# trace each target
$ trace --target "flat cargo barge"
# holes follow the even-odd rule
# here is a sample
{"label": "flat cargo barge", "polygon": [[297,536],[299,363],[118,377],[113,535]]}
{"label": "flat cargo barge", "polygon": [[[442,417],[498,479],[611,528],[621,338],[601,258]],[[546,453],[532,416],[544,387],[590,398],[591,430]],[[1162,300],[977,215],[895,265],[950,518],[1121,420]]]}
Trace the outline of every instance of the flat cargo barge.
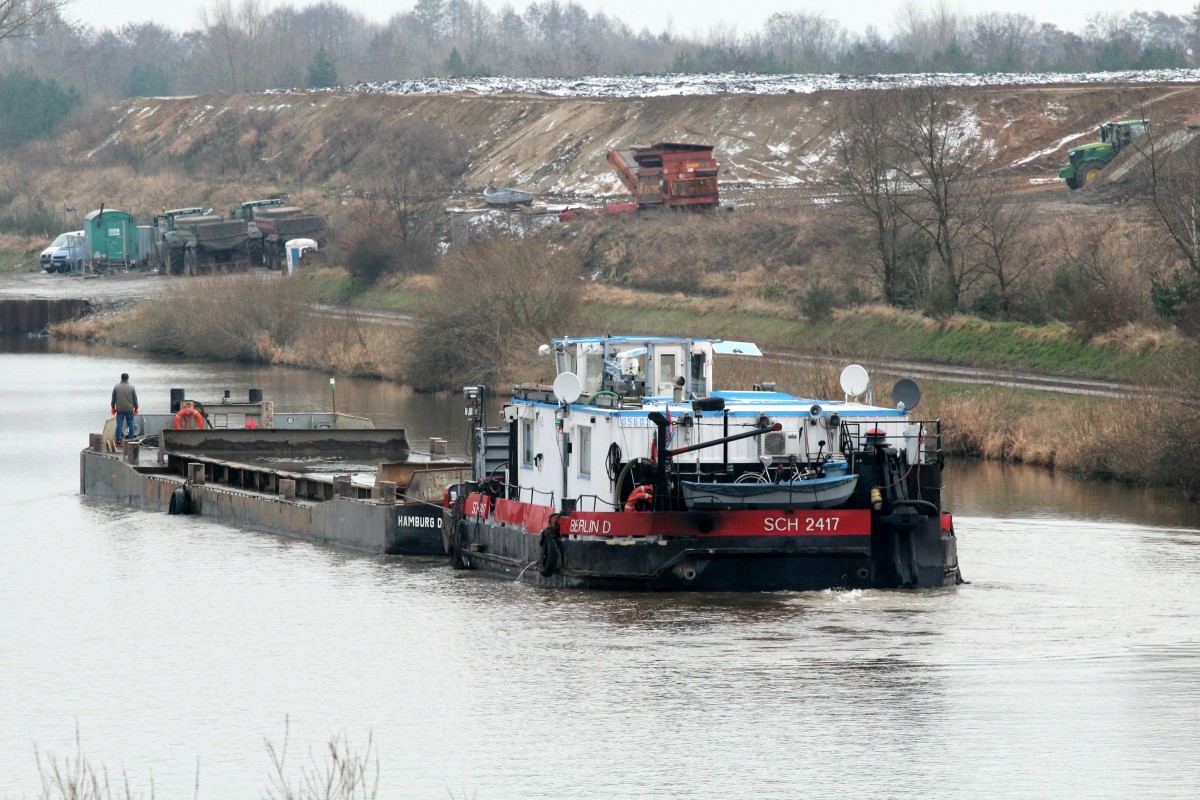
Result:
{"label": "flat cargo barge", "polygon": [[[374,429],[364,418],[333,414],[308,414],[305,428],[278,429],[258,427],[259,419],[294,423],[304,415],[256,414],[253,409],[238,409],[236,419],[244,428],[214,428],[211,423],[228,419],[228,408],[215,413],[220,404],[204,409],[205,429],[174,429],[174,414],[138,415],[139,438],[115,449],[109,421],[103,433],[91,435],[89,446],[80,453],[80,492],[88,497],[154,511],[201,516],[214,521],[375,554],[442,555],[443,496],[447,487],[470,478],[470,465],[437,455],[412,453],[404,429]],[[279,467],[280,463],[300,463],[335,456],[342,462],[333,468],[349,473],[344,464],[373,464],[374,482],[367,485],[347,474],[318,474]],[[434,451],[440,450],[440,440],[433,441]]]}

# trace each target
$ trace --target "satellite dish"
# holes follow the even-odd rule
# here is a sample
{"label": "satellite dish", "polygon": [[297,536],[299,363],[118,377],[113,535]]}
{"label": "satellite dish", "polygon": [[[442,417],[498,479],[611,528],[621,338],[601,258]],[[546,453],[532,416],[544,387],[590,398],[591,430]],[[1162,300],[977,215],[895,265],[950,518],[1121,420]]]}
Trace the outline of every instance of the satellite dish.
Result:
{"label": "satellite dish", "polygon": [[542,357],[548,356],[551,352],[551,347],[547,344],[541,344],[538,349],[538,355]]}
{"label": "satellite dish", "polygon": [[846,395],[855,397],[865,392],[869,385],[869,375],[865,368],[856,364],[851,364],[842,371],[840,378],[840,384]]}
{"label": "satellite dish", "polygon": [[554,395],[561,403],[570,404],[578,400],[582,393],[582,385],[579,378],[573,373],[563,372],[556,377],[552,385]]}
{"label": "satellite dish", "polygon": [[921,398],[921,391],[917,383],[910,379],[905,378],[897,381],[892,391],[892,398],[897,407],[907,410],[912,410],[916,408]]}

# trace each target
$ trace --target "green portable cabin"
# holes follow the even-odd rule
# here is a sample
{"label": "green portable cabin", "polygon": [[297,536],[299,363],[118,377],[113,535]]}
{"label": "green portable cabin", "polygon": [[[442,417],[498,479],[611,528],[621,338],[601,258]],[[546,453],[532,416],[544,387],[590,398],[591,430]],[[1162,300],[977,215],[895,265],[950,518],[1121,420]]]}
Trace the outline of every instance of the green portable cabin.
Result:
{"label": "green portable cabin", "polygon": [[84,226],[86,249],[93,266],[109,266],[132,267],[138,262],[138,236],[136,217],[127,212],[103,208],[87,213],[84,219]]}

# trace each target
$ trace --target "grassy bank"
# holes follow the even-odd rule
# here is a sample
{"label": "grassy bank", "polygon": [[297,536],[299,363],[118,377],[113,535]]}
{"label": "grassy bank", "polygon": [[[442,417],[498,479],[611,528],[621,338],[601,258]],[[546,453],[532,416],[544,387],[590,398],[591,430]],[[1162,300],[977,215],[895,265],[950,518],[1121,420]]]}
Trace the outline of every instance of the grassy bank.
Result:
{"label": "grassy bank", "polygon": [[1131,326],[1101,338],[1082,339],[1063,324],[1037,325],[992,322],[961,316],[937,321],[915,313],[879,306],[865,306],[832,313],[826,320],[808,321],[787,305],[728,299],[703,299],[674,296],[656,296],[609,288],[590,289],[589,309],[596,318],[604,320],[605,331],[639,331],[750,339],[763,346],[850,358],[917,361],[1134,382],[1151,379],[1167,364],[1185,364],[1200,371],[1200,353],[1194,345],[1176,334]]}
{"label": "grassy bank", "polygon": [[[577,320],[591,332],[641,332],[752,340],[766,347],[847,358],[917,361],[1129,382],[1152,382],[1166,369],[1200,372],[1200,349],[1175,333],[1130,325],[1105,336],[1085,340],[1064,324],[1033,325],[987,321],[959,315],[938,321],[919,314],[875,305],[833,312],[822,320],[806,320],[790,303],[744,298],[702,298],[673,294],[661,294],[590,284],[582,287],[583,301]],[[322,302],[349,303],[360,308],[420,313],[438,293],[437,281],[429,276],[409,276],[357,291],[344,271],[329,268],[306,275],[301,280],[311,294]]]}

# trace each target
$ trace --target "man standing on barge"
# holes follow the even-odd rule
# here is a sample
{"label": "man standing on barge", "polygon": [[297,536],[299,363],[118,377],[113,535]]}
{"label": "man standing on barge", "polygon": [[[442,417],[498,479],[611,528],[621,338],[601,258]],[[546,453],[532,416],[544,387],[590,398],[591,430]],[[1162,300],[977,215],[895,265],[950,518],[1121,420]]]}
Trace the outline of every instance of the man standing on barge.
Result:
{"label": "man standing on barge", "polygon": [[[138,412],[139,406],[135,387],[130,383],[128,373],[121,373],[120,382],[113,387],[111,405],[112,413],[116,415],[116,430],[115,439],[118,446],[122,444],[124,440],[134,438],[136,434],[135,416]],[[127,435],[122,434],[127,430]]]}

